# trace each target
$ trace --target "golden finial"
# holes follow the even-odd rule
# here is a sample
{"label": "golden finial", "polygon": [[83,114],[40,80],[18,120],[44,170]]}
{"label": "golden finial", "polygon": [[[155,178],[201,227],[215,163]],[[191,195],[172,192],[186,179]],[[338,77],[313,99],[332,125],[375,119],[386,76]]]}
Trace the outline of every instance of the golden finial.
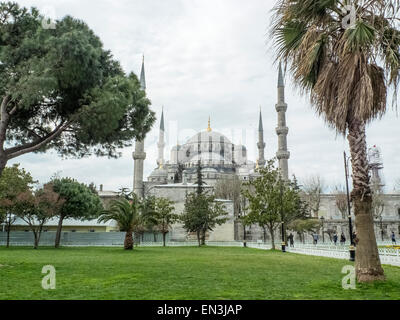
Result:
{"label": "golden finial", "polygon": [[207,132],[211,132],[212,131],[211,126],[211,119],[209,116],[208,125]]}

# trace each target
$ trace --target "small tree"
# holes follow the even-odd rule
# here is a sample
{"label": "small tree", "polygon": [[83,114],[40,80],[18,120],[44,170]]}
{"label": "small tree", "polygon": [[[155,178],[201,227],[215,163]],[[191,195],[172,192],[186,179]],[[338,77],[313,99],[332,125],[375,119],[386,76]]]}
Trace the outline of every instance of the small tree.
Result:
{"label": "small tree", "polygon": [[143,198],[141,202],[141,210],[144,230],[148,231],[152,233],[153,233],[155,243],[157,240],[157,233],[158,235],[159,231],[157,228],[157,219],[156,202],[156,198],[153,196],[148,196],[144,198]]}
{"label": "small tree", "polygon": [[213,231],[216,225],[221,225],[227,221],[225,207],[219,202],[215,202],[215,196],[203,192],[199,193],[196,192],[190,193],[186,196],[184,213],[181,215],[180,219],[183,224],[183,226],[187,232],[195,232],[198,240],[199,246],[204,245],[207,231]]}
{"label": "small tree", "polygon": [[341,186],[336,186],[335,189],[334,194],[335,192],[335,203],[338,209],[342,216],[342,219],[346,219],[346,217],[348,214],[348,200],[347,195]]}
{"label": "small tree", "polygon": [[65,201],[59,213],[59,221],[56,234],[55,244],[55,248],[59,248],[62,229],[63,221],[70,218],[80,220],[88,220],[96,218],[103,209],[103,206],[97,193],[94,193],[92,189],[84,184],[80,183],[73,179],[69,178],[63,178],[61,179],[54,179],[52,182],[54,191],[60,195]]}
{"label": "small tree", "polygon": [[107,222],[112,220],[117,222],[120,229],[120,231],[124,231],[126,232],[124,244],[124,250],[133,250],[134,244],[133,233],[137,229],[142,227],[143,222],[140,210],[141,206],[139,198],[133,193],[133,200],[129,201],[124,198],[112,201],[109,209],[103,211],[98,220],[100,222]]}
{"label": "small tree", "polygon": [[1,219],[6,224],[6,228],[7,236],[6,246],[9,247],[11,227],[14,222],[15,222],[17,217],[13,214],[13,210],[17,196],[22,193],[31,190],[35,182],[30,174],[23,169],[20,169],[18,164],[11,167],[6,167],[0,177],[0,214],[3,218]]}
{"label": "small tree", "polygon": [[22,193],[18,195],[15,201],[14,208],[16,215],[26,222],[34,235],[34,249],[38,248],[40,239],[44,224],[54,217],[60,214],[60,211],[65,201],[65,200],[61,198],[59,194],[53,191],[53,187],[52,183],[48,183],[42,188],[34,192],[28,191]]}
{"label": "small tree", "polygon": [[157,198],[155,204],[155,213],[156,211],[155,220],[155,224],[156,228],[163,236],[163,246],[166,247],[166,236],[170,230],[171,226],[179,220],[179,216],[173,213],[175,207],[173,206],[174,202],[168,199],[164,198]]}
{"label": "small tree", "polygon": [[318,218],[321,200],[321,196],[325,189],[326,189],[325,184],[323,180],[319,175],[314,175],[316,176],[311,176],[304,180],[303,183],[303,189],[305,193],[305,200],[307,201],[308,205],[312,212],[314,217]]}
{"label": "small tree", "polygon": [[305,241],[304,233],[310,234],[319,233],[320,223],[317,219],[298,219],[300,220],[295,220],[290,223],[288,227],[289,227],[289,229],[294,231],[298,234],[303,244]]}
{"label": "small tree", "polygon": [[220,199],[226,199],[234,201],[234,215],[235,217],[241,212],[242,196],[241,192],[242,188],[242,183],[239,178],[240,177],[236,176],[230,177],[224,177],[218,180],[215,186],[215,196]]}

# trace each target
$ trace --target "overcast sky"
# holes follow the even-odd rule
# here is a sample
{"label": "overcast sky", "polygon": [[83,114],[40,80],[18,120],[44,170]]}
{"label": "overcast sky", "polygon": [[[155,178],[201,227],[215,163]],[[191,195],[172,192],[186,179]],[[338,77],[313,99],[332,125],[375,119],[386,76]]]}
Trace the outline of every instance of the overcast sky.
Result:
{"label": "overcast sky", "polygon": [[[209,115],[213,130],[223,132],[237,144],[245,144],[249,152],[249,160],[256,160],[255,132],[258,124],[259,107],[262,107],[267,158],[273,158],[277,150],[277,137],[275,131],[277,120],[275,105],[277,98],[277,71],[268,37],[273,0],[217,0],[99,0],[95,1],[83,0],[22,0],[17,2],[25,6],[36,6],[49,16],[59,18],[68,15],[84,20],[103,41],[105,48],[109,49],[121,63],[125,71],[139,73],[143,53],[145,54],[147,93],[152,102],[152,108],[160,119],[161,107],[164,106],[167,135],[166,159],[170,157],[169,151],[178,138],[180,144],[192,135],[206,128]],[[286,98],[288,105],[287,120],[289,128],[288,144],[291,155],[289,162],[290,172],[302,179],[319,173],[329,185],[344,184],[343,151],[348,149],[346,140],[327,127],[314,113],[306,98],[294,89],[289,77],[285,77],[286,85]],[[21,157],[13,161],[19,163],[41,182],[45,182],[55,173],[76,178],[85,183],[103,184],[106,190],[116,190],[123,186],[133,188],[133,147],[122,150],[123,156],[118,160],[92,157],[81,160],[62,160],[54,154],[38,155],[32,154]],[[377,145],[381,148],[384,162],[384,175],[388,192],[393,189],[394,180],[400,177],[399,119],[391,106],[385,117],[369,126],[367,132],[368,146]],[[156,166],[158,122],[146,140],[145,179]]]}

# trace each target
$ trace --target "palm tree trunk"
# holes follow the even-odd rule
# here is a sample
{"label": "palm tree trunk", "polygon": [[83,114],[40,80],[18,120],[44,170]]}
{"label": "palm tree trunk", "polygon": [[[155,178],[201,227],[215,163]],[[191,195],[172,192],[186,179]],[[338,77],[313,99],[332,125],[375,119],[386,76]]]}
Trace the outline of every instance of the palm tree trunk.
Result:
{"label": "palm tree trunk", "polygon": [[126,233],[124,243],[124,249],[127,250],[133,250],[133,244],[134,244],[132,232],[133,231],[129,230]]}
{"label": "palm tree trunk", "polygon": [[372,196],[369,184],[369,172],[367,156],[367,148],[365,130],[365,124],[357,120],[353,120],[349,125],[348,139],[350,148],[352,167],[353,189],[351,196],[354,207],[355,221],[358,239],[359,239],[356,252],[356,274],[358,282],[367,282],[385,279],[383,269],[381,265],[374,229],[374,225],[372,211]]}

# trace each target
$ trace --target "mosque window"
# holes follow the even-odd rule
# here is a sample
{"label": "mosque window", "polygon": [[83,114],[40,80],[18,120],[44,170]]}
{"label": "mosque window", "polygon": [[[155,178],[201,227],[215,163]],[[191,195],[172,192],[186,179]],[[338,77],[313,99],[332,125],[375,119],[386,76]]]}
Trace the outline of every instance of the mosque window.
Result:
{"label": "mosque window", "polygon": [[397,212],[400,219],[400,208],[399,209],[398,207]]}

